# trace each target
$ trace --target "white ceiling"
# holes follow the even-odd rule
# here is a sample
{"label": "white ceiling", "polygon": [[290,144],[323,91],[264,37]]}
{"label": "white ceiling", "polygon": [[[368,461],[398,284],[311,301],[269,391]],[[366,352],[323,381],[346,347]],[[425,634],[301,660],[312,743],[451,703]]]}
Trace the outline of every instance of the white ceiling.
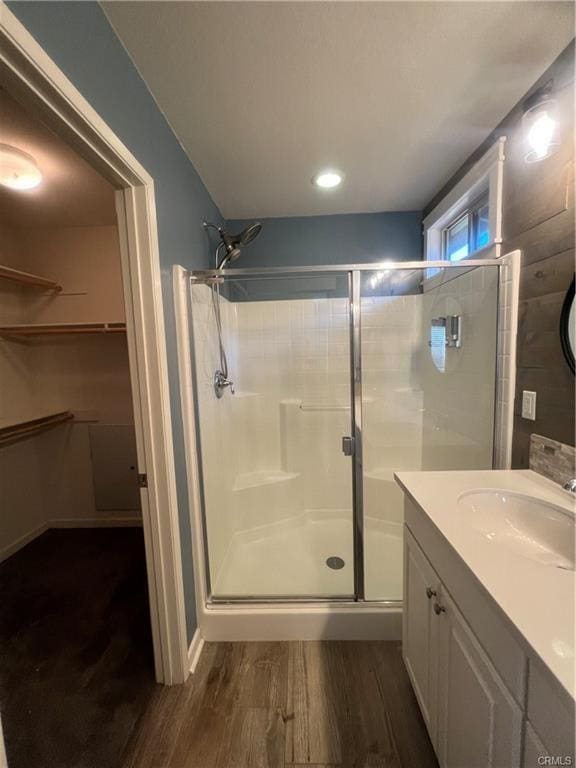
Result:
{"label": "white ceiling", "polygon": [[[421,209],[551,63],[573,36],[574,10],[571,2],[182,2],[116,2],[103,3],[105,11],[225,218],[238,218]],[[331,165],[346,172],[345,183],[338,191],[316,191],[309,182],[314,172]]]}
{"label": "white ceiling", "polygon": [[0,142],[17,148],[30,154],[36,161],[43,176],[43,182],[32,190],[19,191],[0,186],[0,224],[16,227],[35,227],[96,226],[116,224],[114,189],[107,181],[62,140],[35,118],[31,117],[22,106],[0,88]]}

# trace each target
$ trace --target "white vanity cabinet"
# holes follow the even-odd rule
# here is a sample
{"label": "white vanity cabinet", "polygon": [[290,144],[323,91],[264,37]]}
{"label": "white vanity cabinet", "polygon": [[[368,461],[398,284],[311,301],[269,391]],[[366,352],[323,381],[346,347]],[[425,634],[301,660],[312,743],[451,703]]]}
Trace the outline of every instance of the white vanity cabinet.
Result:
{"label": "white vanity cabinet", "polygon": [[436,748],[440,763],[447,768],[499,768],[520,766],[523,711],[515,701],[446,591],[441,591],[441,612],[438,617],[439,631],[437,704],[438,716]]}
{"label": "white vanity cabinet", "polygon": [[437,722],[435,700],[438,641],[437,637],[438,623],[433,612],[433,601],[437,599],[440,588],[440,582],[435,572],[410,533],[406,530],[404,561],[404,584],[405,606],[410,606],[410,610],[403,610],[403,654],[405,663],[427,727],[433,741]]}
{"label": "white vanity cabinet", "polygon": [[432,566],[407,528],[405,532],[405,599],[403,629],[403,650],[404,660],[440,763],[443,768],[518,768],[520,764],[523,713],[520,707],[509,692]]}
{"label": "white vanity cabinet", "polygon": [[575,727],[575,700],[570,675],[574,668],[574,574],[530,565],[529,561],[501,549],[479,536],[463,515],[457,502],[468,489],[511,485],[513,490],[538,497],[550,493],[553,503],[566,504],[563,497],[524,471],[398,473],[397,480],[405,492],[403,658],[441,768],[537,768],[542,765],[576,766]]}

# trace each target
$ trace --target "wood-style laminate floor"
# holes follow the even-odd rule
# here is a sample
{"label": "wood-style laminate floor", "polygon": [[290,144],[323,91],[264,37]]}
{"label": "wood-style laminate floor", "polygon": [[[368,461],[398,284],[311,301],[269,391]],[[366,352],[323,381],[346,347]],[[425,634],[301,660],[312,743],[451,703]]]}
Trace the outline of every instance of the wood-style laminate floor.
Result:
{"label": "wood-style laminate floor", "polygon": [[196,674],[183,687],[159,689],[133,739],[126,756],[125,768],[343,768],[437,768],[437,762],[401,659],[399,644],[374,642],[254,642],[250,643],[206,643]]}
{"label": "wood-style laminate floor", "polygon": [[360,642],[298,642],[206,643],[195,675],[183,686],[168,688],[154,684],[142,532],[136,529],[49,531],[0,566],[0,705],[10,768],[295,768],[437,768],[437,764],[396,643]]}

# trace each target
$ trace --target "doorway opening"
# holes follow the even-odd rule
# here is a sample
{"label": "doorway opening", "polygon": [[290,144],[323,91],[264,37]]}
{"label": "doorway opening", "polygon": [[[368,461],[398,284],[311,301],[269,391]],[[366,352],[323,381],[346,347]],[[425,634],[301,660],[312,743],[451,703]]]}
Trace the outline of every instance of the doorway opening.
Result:
{"label": "doorway opening", "polygon": [[[91,382],[94,406],[66,406],[63,392],[50,400],[48,386],[38,394],[47,401],[39,418],[49,417],[57,424],[49,430],[35,418],[25,419],[14,407],[4,426],[14,429],[12,436],[42,427],[45,435],[58,430],[78,431],[74,419],[82,415],[86,440],[92,440],[90,459],[98,465],[98,499],[93,508],[131,524],[139,502],[144,543],[155,681],[170,684],[185,681],[190,669],[183,586],[181,545],[179,527],[170,408],[162,294],[153,179],[9,10],[4,7],[0,24],[0,86],[3,93],[95,173],[113,196],[111,205],[117,229],[108,231],[109,246],[114,240],[116,251],[117,292],[106,296],[105,304],[90,307],[86,295],[68,296],[66,302],[84,302],[84,315],[55,315],[55,307],[62,308],[67,284],[35,269],[31,250],[26,257],[31,263],[5,268],[46,279],[46,283],[17,289],[44,295],[44,301],[35,298],[22,315],[12,314],[2,325],[40,325],[44,328],[6,330],[2,347],[28,351],[29,355],[50,345],[75,346],[86,356],[86,349],[92,344],[92,361],[102,359],[109,369],[101,375],[101,388]],[[89,410],[99,412],[98,395],[115,387],[114,402],[100,427],[132,427],[132,436],[115,435],[114,450],[127,457],[130,443],[131,462],[112,461],[105,446],[110,444],[110,434],[92,427]],[[129,494],[116,509],[118,498],[108,498],[101,482],[116,485],[115,494],[123,484],[112,476],[121,465],[132,480]],[[76,280],[76,288],[96,290],[105,259],[102,246],[95,247],[92,277],[82,285]],[[130,376],[113,381],[120,363]],[[87,361],[75,359],[76,370],[85,371]],[[75,270],[82,259],[69,260]],[[52,404],[65,403],[54,413]],[[55,363],[46,352],[46,365]],[[116,313],[123,303],[125,316]],[[131,409],[132,425],[125,416]],[[25,475],[22,488],[29,491]],[[98,222],[105,230],[108,220]],[[67,323],[66,335],[60,326]]]}
{"label": "doorway opening", "polygon": [[[114,187],[7,92],[0,89],[1,153],[26,158],[38,169],[33,180],[18,166],[0,187],[0,470],[2,516],[0,520],[0,591],[3,599],[0,626],[0,672],[4,737],[11,766],[40,764],[44,755],[58,755],[62,765],[84,754],[87,734],[96,733],[113,711],[124,727],[113,732],[96,748],[101,764],[113,765],[126,746],[123,742],[141,716],[154,690],[154,658],[148,595],[133,398],[127,338],[119,236]],[[52,739],[67,730],[67,739]]]}

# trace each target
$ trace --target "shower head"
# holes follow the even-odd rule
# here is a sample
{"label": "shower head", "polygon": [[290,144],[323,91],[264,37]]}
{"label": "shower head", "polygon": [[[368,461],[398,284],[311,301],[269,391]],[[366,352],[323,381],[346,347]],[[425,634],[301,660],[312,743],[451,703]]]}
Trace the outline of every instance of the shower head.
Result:
{"label": "shower head", "polygon": [[239,242],[239,244],[243,246],[248,244],[257,238],[260,233],[262,229],[262,225],[259,221],[249,225],[237,235],[232,237]]}
{"label": "shower head", "polygon": [[229,250],[227,245],[225,254],[217,263],[217,269],[221,269],[229,263],[235,261],[240,257],[241,253],[241,249],[238,247],[233,247]]}
{"label": "shower head", "polygon": [[[221,240],[217,250],[216,263],[217,269],[221,269],[227,264],[238,259],[241,254],[241,248],[250,243],[260,234],[262,228],[262,224],[258,222],[249,225],[240,232],[236,234],[231,235],[223,228],[208,222],[204,222],[204,227],[214,229],[219,233]],[[218,259],[219,248],[224,246],[226,252],[222,259]]]}

